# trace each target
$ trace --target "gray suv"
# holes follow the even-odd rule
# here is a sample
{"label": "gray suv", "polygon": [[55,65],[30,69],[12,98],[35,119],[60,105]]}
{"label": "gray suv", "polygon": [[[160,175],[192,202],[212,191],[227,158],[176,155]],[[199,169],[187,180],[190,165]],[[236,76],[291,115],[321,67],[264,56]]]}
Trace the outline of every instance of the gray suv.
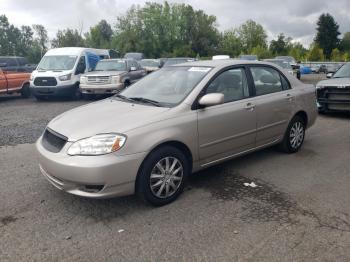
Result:
{"label": "gray suv", "polygon": [[137,81],[146,75],[146,72],[140,65],[136,60],[130,59],[105,59],[99,61],[96,66],[94,70],[81,76],[80,81],[80,90],[83,95],[110,94],[114,94],[116,93]]}

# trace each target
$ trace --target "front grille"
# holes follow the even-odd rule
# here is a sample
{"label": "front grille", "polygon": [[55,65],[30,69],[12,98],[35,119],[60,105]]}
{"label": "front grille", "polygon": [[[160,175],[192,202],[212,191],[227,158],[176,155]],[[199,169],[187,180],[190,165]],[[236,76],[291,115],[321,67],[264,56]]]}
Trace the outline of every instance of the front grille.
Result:
{"label": "front grille", "polygon": [[88,76],[87,78],[87,82],[90,84],[106,84],[111,83],[110,78],[110,76]]}
{"label": "front grille", "polygon": [[347,87],[326,87],[317,90],[317,98],[319,103],[323,106],[325,110],[330,110],[349,111],[350,109],[350,86],[345,86]]}
{"label": "front grille", "polygon": [[44,133],[42,140],[42,144],[45,149],[51,152],[56,153],[60,152],[66,143],[68,139],[64,136],[57,133],[47,128]]}
{"label": "front grille", "polygon": [[52,77],[36,77],[34,80],[34,85],[37,86],[55,86],[57,85],[57,81],[56,78]]}

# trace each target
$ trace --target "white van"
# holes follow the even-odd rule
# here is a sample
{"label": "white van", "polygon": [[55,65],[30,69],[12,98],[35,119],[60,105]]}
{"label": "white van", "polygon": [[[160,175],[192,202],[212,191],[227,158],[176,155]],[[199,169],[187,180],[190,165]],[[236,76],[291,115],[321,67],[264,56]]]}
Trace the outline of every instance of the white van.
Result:
{"label": "white van", "polygon": [[93,70],[99,60],[105,58],[110,58],[109,51],[110,50],[75,47],[67,47],[63,48],[50,49],[42,58],[36,69],[31,73],[30,85],[32,94],[39,100],[45,99],[51,96],[66,96],[76,98],[80,97],[79,85],[80,75],[89,71]]}

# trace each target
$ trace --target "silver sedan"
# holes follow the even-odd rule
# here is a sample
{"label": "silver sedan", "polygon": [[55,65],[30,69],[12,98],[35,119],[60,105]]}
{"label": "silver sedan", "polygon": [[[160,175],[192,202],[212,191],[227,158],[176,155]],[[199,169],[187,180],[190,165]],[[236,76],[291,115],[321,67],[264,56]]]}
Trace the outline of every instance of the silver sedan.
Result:
{"label": "silver sedan", "polygon": [[121,196],[137,193],[141,198],[154,205],[163,205],[174,201],[183,191],[186,180],[191,173],[247,153],[278,144],[286,153],[296,153],[303,144],[306,129],[314,124],[317,113],[315,94],[315,87],[304,84],[276,65],[262,62],[225,60],[191,62],[163,68],[149,75],[120,93],[110,98],[73,109],[58,116],[51,121],[35,145],[39,154],[39,163],[42,174],[57,188],[76,195],[94,198],[101,198]]}

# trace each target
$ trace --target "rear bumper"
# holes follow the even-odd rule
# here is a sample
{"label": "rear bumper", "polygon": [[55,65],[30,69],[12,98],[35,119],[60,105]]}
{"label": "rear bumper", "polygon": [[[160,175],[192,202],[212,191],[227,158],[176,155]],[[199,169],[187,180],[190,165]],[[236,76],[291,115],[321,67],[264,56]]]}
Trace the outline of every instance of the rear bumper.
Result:
{"label": "rear bumper", "polygon": [[120,84],[114,84],[96,85],[92,85],[80,84],[80,89],[81,93],[86,94],[113,94],[117,93],[124,88],[124,84],[122,83],[118,83]]}
{"label": "rear bumper", "polygon": [[70,84],[72,85],[58,86],[35,86],[31,85],[30,89],[32,94],[35,96],[43,96],[47,97],[52,96],[52,97],[57,96],[70,96],[74,95],[77,89],[77,85],[75,84]]}

